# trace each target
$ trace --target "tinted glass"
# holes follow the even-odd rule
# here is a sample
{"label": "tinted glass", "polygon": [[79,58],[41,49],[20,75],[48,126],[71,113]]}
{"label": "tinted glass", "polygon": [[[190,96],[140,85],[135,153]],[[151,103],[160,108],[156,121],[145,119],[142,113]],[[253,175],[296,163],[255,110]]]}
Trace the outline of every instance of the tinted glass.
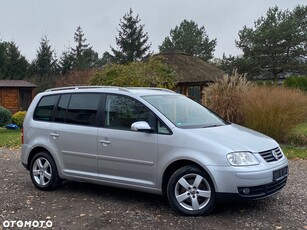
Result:
{"label": "tinted glass", "polygon": [[124,96],[118,95],[107,95],[105,113],[105,123],[106,127],[113,128],[117,129],[130,130],[133,123],[137,121],[146,121],[154,129],[155,120],[154,116],[150,110],[145,106],[141,103],[135,99]]}
{"label": "tinted glass", "polygon": [[60,95],[50,95],[52,96],[48,96],[42,97],[36,108],[34,112],[34,119],[37,120],[45,121],[49,121],[51,120],[53,108],[54,108],[58,100],[59,96]]}
{"label": "tinted glass", "polygon": [[69,94],[64,94],[63,96],[62,94],[56,110],[54,121],[59,122],[65,122],[66,114],[69,102],[71,95]]}
{"label": "tinted glass", "polygon": [[[66,119],[66,123],[85,125],[87,125],[91,126],[96,124],[96,117],[100,100],[100,94],[72,94],[71,97],[67,111]],[[64,105],[64,100],[63,103]]]}

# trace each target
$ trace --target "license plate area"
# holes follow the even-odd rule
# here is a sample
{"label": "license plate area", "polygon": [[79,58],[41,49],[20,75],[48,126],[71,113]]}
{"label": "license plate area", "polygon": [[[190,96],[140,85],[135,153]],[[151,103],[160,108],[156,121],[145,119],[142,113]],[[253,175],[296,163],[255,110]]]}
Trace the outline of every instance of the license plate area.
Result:
{"label": "license plate area", "polygon": [[287,176],[288,174],[288,166],[285,167],[274,171],[273,172],[273,181],[276,181],[274,182],[281,180]]}

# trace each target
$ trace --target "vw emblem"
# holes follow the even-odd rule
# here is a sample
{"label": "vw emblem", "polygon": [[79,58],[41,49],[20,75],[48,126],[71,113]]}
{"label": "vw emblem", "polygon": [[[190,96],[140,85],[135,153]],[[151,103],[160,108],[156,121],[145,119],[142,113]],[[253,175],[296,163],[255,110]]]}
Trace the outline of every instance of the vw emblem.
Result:
{"label": "vw emblem", "polygon": [[278,153],[277,152],[273,150],[272,153],[273,157],[277,160],[278,160]]}

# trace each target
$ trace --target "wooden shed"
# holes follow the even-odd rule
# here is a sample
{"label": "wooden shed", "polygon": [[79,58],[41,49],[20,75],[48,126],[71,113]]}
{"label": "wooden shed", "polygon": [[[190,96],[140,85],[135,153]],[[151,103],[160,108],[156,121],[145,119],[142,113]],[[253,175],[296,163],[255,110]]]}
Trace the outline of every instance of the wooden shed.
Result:
{"label": "wooden shed", "polygon": [[27,110],[33,98],[34,98],[36,85],[33,84],[29,82],[22,80],[0,80],[0,105],[5,108],[11,111],[12,113],[13,114],[19,111],[23,111]]}
{"label": "wooden shed", "polygon": [[183,94],[201,103],[203,89],[210,83],[214,82],[218,79],[222,78],[225,74],[223,71],[213,65],[208,63],[200,58],[194,57],[190,55],[182,53],[165,53],[157,55],[162,57],[170,68],[175,71],[175,74],[177,82],[176,92]]}

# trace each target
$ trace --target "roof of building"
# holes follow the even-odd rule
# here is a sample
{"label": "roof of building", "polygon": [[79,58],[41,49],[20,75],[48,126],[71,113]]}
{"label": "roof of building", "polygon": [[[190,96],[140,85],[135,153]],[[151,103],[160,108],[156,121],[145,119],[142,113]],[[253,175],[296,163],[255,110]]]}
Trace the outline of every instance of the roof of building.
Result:
{"label": "roof of building", "polygon": [[22,88],[20,87],[27,88],[34,88],[37,86],[29,82],[22,80],[0,80],[0,87],[18,87]]}
{"label": "roof of building", "polygon": [[210,64],[205,61],[201,59],[187,54],[181,53],[161,53],[157,56],[161,56],[165,61],[168,66],[175,71],[176,78],[179,84],[180,83],[205,82],[213,82],[223,77],[225,73],[214,65]]}

